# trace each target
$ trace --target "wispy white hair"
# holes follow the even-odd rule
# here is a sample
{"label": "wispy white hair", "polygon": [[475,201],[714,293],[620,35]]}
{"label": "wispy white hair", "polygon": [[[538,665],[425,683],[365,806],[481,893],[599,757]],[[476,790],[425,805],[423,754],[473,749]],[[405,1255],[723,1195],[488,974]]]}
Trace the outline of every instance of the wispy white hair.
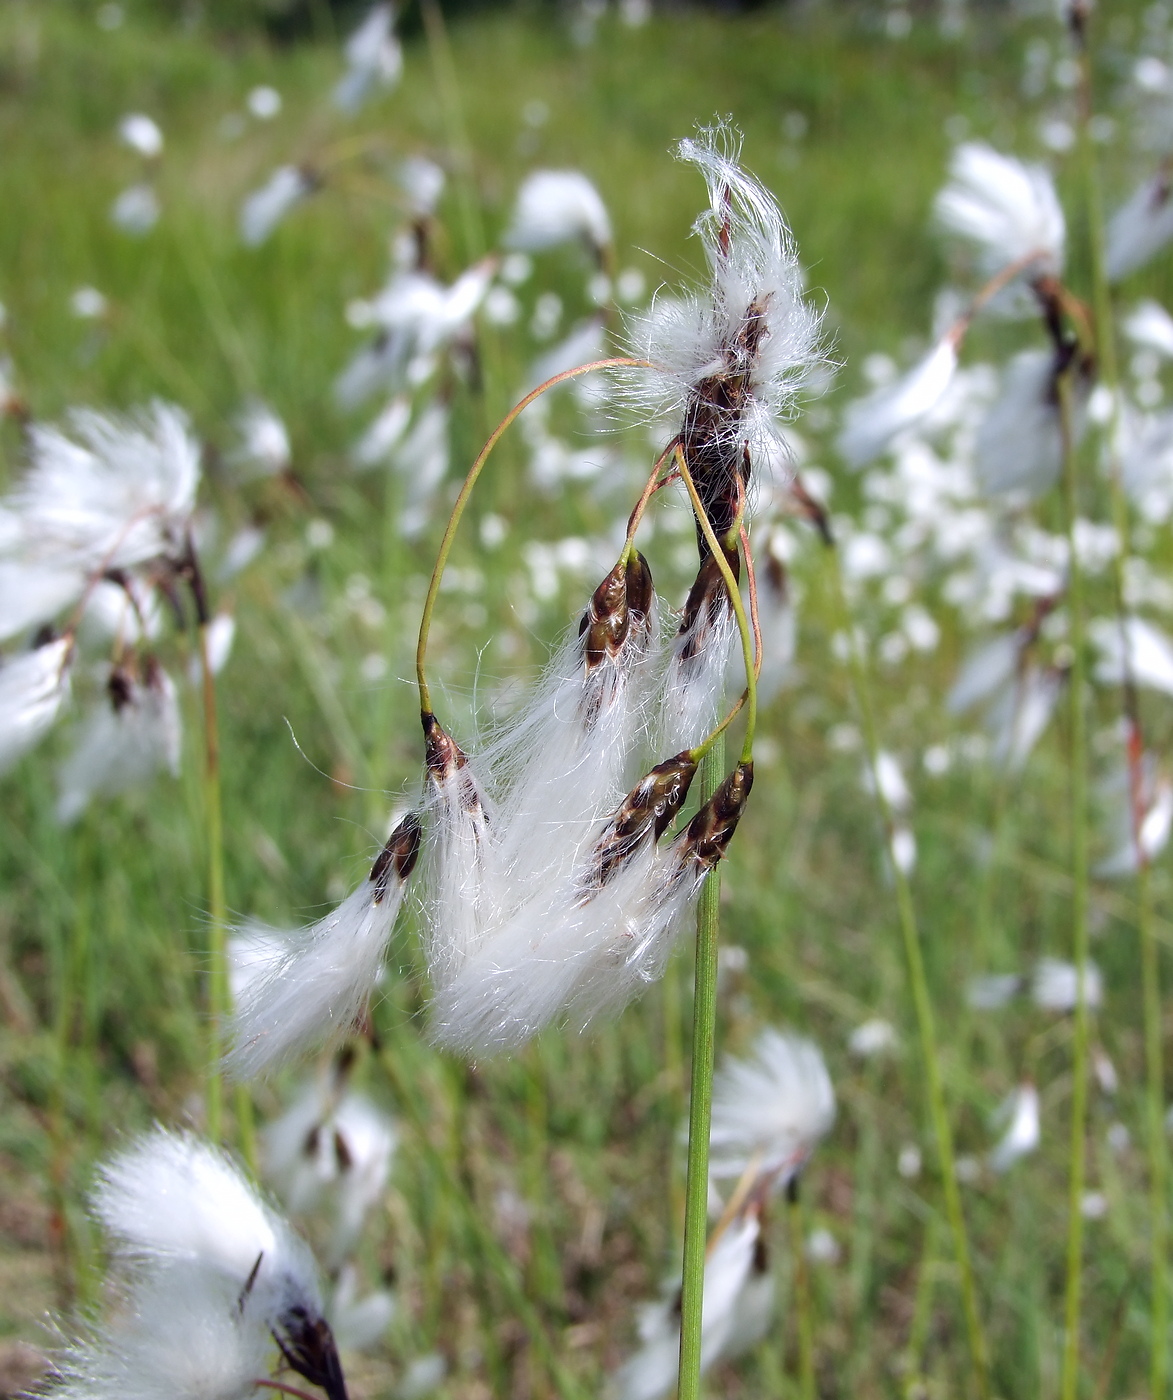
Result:
{"label": "wispy white hair", "polygon": [[611,225],[605,205],[595,186],[584,173],[574,170],[537,170],[527,176],[519,190],[511,223],[503,239],[505,246],[530,251],[538,251],[580,237],[599,250],[611,244]]}
{"label": "wispy white hair", "polygon": [[69,638],[60,638],[0,664],[0,772],[4,771],[44,736],[56,719],[69,693],[69,675],[73,644]]}
{"label": "wispy white hair", "polygon": [[767,1027],[759,1036],[750,1059],[725,1058],[715,1078],[710,1139],[710,1174],[718,1180],[740,1176],[755,1158],[763,1175],[773,1175],[779,1188],[803,1166],[821,1138],[830,1130],[836,1113],[833,1087],[822,1054],[810,1039]]}
{"label": "wispy white hair", "polygon": [[951,180],[936,198],[935,213],[943,228],[975,244],[986,276],[992,276],[1011,263],[1032,258],[1025,275],[1063,271],[1066,221],[1048,170],[999,153],[984,143],[966,142],[956,148],[950,166]]}

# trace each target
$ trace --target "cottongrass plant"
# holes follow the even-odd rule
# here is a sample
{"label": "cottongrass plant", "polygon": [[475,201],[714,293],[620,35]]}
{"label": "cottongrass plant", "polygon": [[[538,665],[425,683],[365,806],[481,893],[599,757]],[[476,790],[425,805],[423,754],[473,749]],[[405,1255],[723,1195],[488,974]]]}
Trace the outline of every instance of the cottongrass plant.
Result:
{"label": "cottongrass plant", "polygon": [[227,1157],[201,1140],[159,1128],[136,1141],[102,1166],[92,1209],[110,1239],[118,1279],[108,1316],[63,1352],[49,1394],[65,1400],[105,1399],[157,1400],[173,1394],[189,1400],[243,1400],[262,1388],[304,1394],[267,1374],[274,1356],[333,1400],[346,1400],[346,1386],[333,1336],[325,1317],[317,1270],[309,1250]]}

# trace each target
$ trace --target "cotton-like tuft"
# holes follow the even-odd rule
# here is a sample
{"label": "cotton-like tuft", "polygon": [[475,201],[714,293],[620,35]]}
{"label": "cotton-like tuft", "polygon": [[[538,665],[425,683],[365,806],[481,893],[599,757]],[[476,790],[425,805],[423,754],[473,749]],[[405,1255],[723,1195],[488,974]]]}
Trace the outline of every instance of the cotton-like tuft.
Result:
{"label": "cotton-like tuft", "polygon": [[35,746],[53,724],[69,694],[70,663],[73,653],[72,640],[60,638],[0,664],[0,772],[5,771],[25,752]]}
{"label": "cotton-like tuft", "polygon": [[582,172],[571,170],[540,170],[532,173],[525,179],[518,193],[511,223],[503,238],[506,247],[534,253],[580,237],[598,252],[610,246],[612,239],[610,222],[605,205],[595,186]]}
{"label": "cotton-like tuft", "polygon": [[1028,277],[1043,274],[1059,275],[1064,265],[1065,221],[1051,175],[1043,167],[1002,155],[984,143],[962,143],[955,151],[950,165],[951,180],[936,198],[935,210],[938,221],[947,230],[975,244],[985,275],[990,278],[1011,264],[1031,259],[1023,274]]}
{"label": "cotton-like tuft", "polygon": [[1168,174],[1162,172],[1143,183],[1110,219],[1106,232],[1105,270],[1110,282],[1117,282],[1145,264],[1173,238],[1173,198]]}
{"label": "cotton-like tuft", "polygon": [[398,81],[403,70],[403,53],[399,42],[393,31],[394,9],[390,3],[380,3],[373,6],[364,20],[350,36],[345,45],[347,71],[335,87],[333,98],[335,105],[342,111],[349,114],[357,111],[376,89],[390,90]]}
{"label": "cotton-like tuft", "polygon": [[852,467],[861,467],[882,453],[901,432],[917,423],[939,403],[950,386],[957,368],[957,349],[953,338],[947,337],[937,344],[924,359],[904,376],[849,405],[844,416],[844,426],[837,441],[839,451]]}
{"label": "cotton-like tuft", "polygon": [[257,247],[266,242],[276,228],[292,210],[314,192],[317,182],[307,170],[293,165],[282,165],[274,170],[266,182],[248,194],[241,205],[239,216],[239,228],[242,241],[249,247]]}
{"label": "cotton-like tuft", "polygon": [[709,1171],[715,1180],[737,1178],[754,1162],[761,1177],[773,1178],[776,1189],[781,1189],[803,1167],[819,1141],[829,1132],[835,1117],[835,1096],[822,1054],[811,1040],[793,1034],[766,1028],[758,1038],[751,1057],[743,1060],[727,1056],[714,1079]]}
{"label": "cotton-like tuft", "polygon": [[[419,819],[413,812],[396,827],[367,878],[333,912],[307,929],[279,934],[284,950],[243,985],[233,1019],[233,1047],[226,1061],[234,1074],[248,1080],[275,1067],[300,1049],[353,1028],[376,981],[419,850]],[[267,958],[271,944],[266,936],[263,956]]]}

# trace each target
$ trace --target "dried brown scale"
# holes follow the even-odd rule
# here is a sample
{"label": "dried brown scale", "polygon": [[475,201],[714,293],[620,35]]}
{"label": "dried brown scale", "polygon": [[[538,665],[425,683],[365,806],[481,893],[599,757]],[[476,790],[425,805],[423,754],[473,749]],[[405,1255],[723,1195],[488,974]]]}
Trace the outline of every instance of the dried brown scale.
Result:
{"label": "dried brown scale", "polygon": [[[752,391],[752,377],[763,337],[769,333],[766,317],[767,302],[755,300],[747,309],[733,342],[724,348],[725,369],[695,384],[689,399],[680,436],[681,450],[705,511],[718,538],[723,539],[735,528],[742,506],[752,466],[747,446],[739,431]],[[697,528],[698,548],[703,559],[710,551],[698,520]]]}
{"label": "dried brown scale", "polygon": [[687,750],[657,765],[637,783],[625,799],[596,844],[590,874],[583,883],[586,890],[596,890],[607,883],[650,831],[654,833],[653,839],[658,839],[686,798],[698,764]]}
{"label": "dried brown scale", "polygon": [[112,669],[107,682],[107,690],[112,706],[117,713],[131,703],[134,685],[133,678],[129,672],[123,666],[116,666]]}
{"label": "dried brown scale", "polygon": [[630,624],[630,614],[627,603],[627,565],[621,560],[594,591],[580,624],[580,636],[584,636],[584,656],[588,675],[608,656],[616,656],[628,635]]}
{"label": "dried brown scale", "polygon": [[634,624],[641,624],[645,633],[650,623],[654,598],[654,586],[651,571],[647,559],[636,550],[628,561],[626,580],[626,598],[628,611]]}
{"label": "dried brown scale", "polygon": [[[726,584],[717,559],[710,553],[704,559],[688,595],[677,634],[687,638],[679,656],[682,661],[690,661],[703,651],[709,635],[721,620],[722,614],[730,606]],[[722,551],[736,581],[740,579],[740,557],[735,549]]]}
{"label": "dried brown scale", "polygon": [[740,762],[715,791],[712,798],[695,815],[680,840],[683,854],[705,868],[712,868],[723,855],[735,831],[753,783],[753,762]]}
{"label": "dried brown scale", "polygon": [[324,1319],[310,1316],[301,1307],[292,1309],[282,1320],[285,1328],[285,1336],[273,1334],[282,1355],[289,1366],[312,1384],[321,1388],[330,1400],[349,1400],[336,1344],[330,1328]]}
{"label": "dried brown scale", "polygon": [[470,772],[462,772],[467,768],[468,760],[463,750],[442,727],[432,712],[423,710],[421,717],[425,738],[425,764],[428,777],[437,787],[441,787],[455,775],[460,774],[459,791],[461,808],[469,815],[481,812],[480,796]]}
{"label": "dried brown scale", "polygon": [[381,903],[386,893],[392,866],[398,879],[402,882],[407,880],[413,871],[419,855],[421,840],[421,822],[418,813],[411,812],[395,828],[373,865],[369,879],[375,885],[374,904]]}

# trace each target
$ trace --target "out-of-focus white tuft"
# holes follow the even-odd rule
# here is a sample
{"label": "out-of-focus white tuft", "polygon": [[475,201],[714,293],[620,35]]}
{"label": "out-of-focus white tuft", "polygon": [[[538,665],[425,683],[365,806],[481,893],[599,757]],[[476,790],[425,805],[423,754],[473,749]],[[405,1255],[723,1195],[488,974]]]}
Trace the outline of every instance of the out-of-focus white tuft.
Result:
{"label": "out-of-focus white tuft", "polygon": [[316,180],[306,169],[292,165],[282,165],[274,170],[266,182],[247,195],[240,208],[239,225],[241,239],[247,246],[256,247],[266,242],[278,225],[295,206],[307,198],[316,188]]}
{"label": "out-of-focus white tuft", "polygon": [[971,978],[966,984],[965,997],[967,1005],[974,1010],[983,1011],[999,1010],[1006,1006],[1018,993],[1022,985],[1022,978],[1016,974],[982,974]]}
{"label": "out-of-focus white tuft", "polygon": [[164,142],[162,131],[152,118],[142,113],[131,113],[121,118],[118,128],[119,137],[124,143],[146,159],[156,158],[162,153]]}
{"label": "out-of-focus white tuft", "polygon": [[67,638],[60,638],[0,664],[0,773],[4,772],[24,753],[36,745],[55,721],[69,693],[70,665],[73,653],[73,642]]}
{"label": "out-of-focus white tuft", "polygon": [[985,276],[991,277],[1013,263],[1029,260],[1023,275],[1060,274],[1064,263],[1065,221],[1051,175],[1044,168],[1002,155],[983,143],[967,142],[957,147],[951,160],[951,182],[938,194],[934,211],[943,228],[975,244]]}
{"label": "out-of-focus white tuft", "polygon": [[[747,1349],[764,1335],[772,1315],[773,1285],[771,1274],[759,1267],[760,1222],[756,1213],[749,1213],[732,1222],[711,1246],[705,1264],[702,1320],[701,1373],[706,1372],[717,1362]],[[643,1308],[638,1322],[642,1348],[613,1375],[607,1394],[611,1400],[656,1400],[672,1391],[676,1383],[679,1359],[679,1287],[668,1298]]]}
{"label": "out-of-focus white tuft", "polygon": [[57,1362],[60,1377],[52,1391],[61,1400],[243,1400],[258,1393],[256,1381],[267,1378],[272,1344],[266,1321],[251,1308],[239,1308],[240,1284],[172,1263],[127,1286],[111,1319],[68,1347]]}
{"label": "out-of-focus white tuft", "polygon": [[1088,626],[1089,638],[1100,653],[1096,669],[1096,679],[1106,684],[1122,684],[1126,677],[1137,685],[1173,695],[1173,644],[1166,635],[1146,620],[1134,616],[1126,619],[1122,630],[1119,622],[1109,619],[1095,619]]}
{"label": "out-of-focus white tuft", "polygon": [[[1032,981],[1032,997],[1036,1005],[1045,1010],[1063,1012],[1074,1011],[1078,1002],[1080,978],[1079,970],[1073,963],[1051,958],[1042,958],[1036,966]],[[1097,966],[1089,960],[1084,964],[1082,980],[1084,998],[1088,1007],[1095,1008],[1102,1004],[1103,994],[1102,976]]]}
{"label": "out-of-focus white tuft", "polygon": [[917,423],[939,403],[950,386],[957,367],[957,350],[953,337],[947,337],[938,343],[922,361],[905,375],[849,405],[844,416],[844,426],[837,442],[839,451],[852,466],[861,467],[882,453],[901,432]]}
{"label": "out-of-focus white tuft", "polygon": [[333,1256],[342,1259],[357,1242],[366,1214],[378,1203],[386,1185],[397,1140],[394,1121],[365,1097],[355,1092],[343,1092],[330,1080],[322,1079],[307,1087],[284,1114],[267,1127],[263,1138],[266,1170],[276,1183],[290,1210],[299,1213],[316,1206],[326,1194],[331,1198],[334,1218]]}
{"label": "out-of-focus white tuft", "polygon": [[178,558],[183,554],[200,474],[198,445],[189,432],[186,416],[175,407],[156,401],[149,410],[134,416],[110,415],[77,409],[68,420],[69,431],[42,425],[30,428],[31,466],[3,504],[15,524],[0,543],[0,578],[19,583],[25,575],[40,606],[19,608],[0,617],[8,631],[47,619],[81,594],[89,574],[139,565],[157,557]]}
{"label": "out-of-focus white tuft", "polygon": [[273,408],[260,399],[251,399],[237,416],[235,423],[240,440],[230,459],[244,475],[264,477],[278,475],[289,469],[292,457],[290,442],[285,423]]}
{"label": "out-of-focus white tuft", "polygon": [[321,1314],[321,1298],[315,1267],[307,1247],[260,1197],[236,1166],[220,1152],[196,1138],[158,1128],[103,1165],[93,1196],[93,1210],[114,1241],[116,1252],[126,1257],[165,1263],[222,1278],[235,1287],[238,1298],[251,1277],[249,1296],[263,1313],[275,1319],[297,1305]]}
{"label": "out-of-focus white tuft", "polygon": [[55,814],[58,821],[67,826],[78,819],[95,796],[115,796],[146,783],[160,768],[178,777],[181,748],[181,718],[174,683],[153,659],[141,679],[120,666],[110,676],[107,696],[93,709],[80,734],[76,745],[57,773],[59,791]]}
{"label": "out-of-focus white tuft", "polygon": [[398,82],[403,70],[403,53],[398,39],[394,33],[394,7],[388,3],[381,3],[373,6],[362,23],[350,36],[345,47],[347,70],[334,89],[333,99],[336,106],[345,113],[352,113],[358,110],[376,88],[390,89]]}
{"label": "out-of-focus white tuft", "polygon": [[[309,928],[279,934],[285,950],[264,970],[247,980],[240,993],[233,1021],[234,1047],[226,1060],[232,1073],[248,1080],[268,1071],[300,1049],[353,1027],[376,980],[395,924],[414,857],[404,843],[402,854],[388,854],[400,831],[396,830],[369,877],[331,913]],[[267,959],[270,946],[267,937],[261,957]],[[416,839],[407,833],[405,842]]]}
{"label": "out-of-focus white tuft", "polygon": [[1154,350],[1166,358],[1173,358],[1173,319],[1167,310],[1154,300],[1149,299],[1138,303],[1123,321],[1122,328],[1125,335],[1137,346]]}
{"label": "out-of-focus white tuft", "polygon": [[602,199],[593,183],[582,172],[571,170],[537,170],[528,175],[519,190],[511,222],[503,238],[506,247],[532,252],[543,250],[574,239],[583,239],[597,251],[608,248],[612,240],[610,220]]}
{"label": "out-of-focus white tuft", "polygon": [[143,236],[154,227],[160,217],[160,203],[154,187],[149,182],[139,182],[123,190],[116,198],[110,209],[110,221],[123,231],[133,236]]}
{"label": "out-of-focus white tuft", "polygon": [[362,1296],[358,1292],[359,1281],[357,1272],[353,1266],[348,1264],[341,1269],[337,1284],[331,1297],[328,1311],[330,1324],[340,1351],[365,1351],[378,1346],[397,1311],[394,1295],[383,1288]]}
{"label": "out-of-focus white tuft", "polygon": [[1169,176],[1163,172],[1145,181],[1113,215],[1106,230],[1105,271],[1110,281],[1117,282],[1143,265],[1173,238],[1173,202]]}
{"label": "out-of-focus white tuft", "polygon": [[1049,723],[1066,680],[1065,673],[1056,668],[1030,663],[1023,668],[1012,684],[1004,688],[986,712],[986,725],[991,738],[990,759],[996,766],[1005,766],[1011,773],[1020,771]]}
{"label": "out-of-focus white tuft", "polygon": [[975,465],[981,486],[992,495],[1020,491],[1034,498],[1049,489],[1059,478],[1062,460],[1059,411],[1055,394],[1054,355],[1044,350],[1027,350],[1015,355],[1003,373],[1001,390],[979,430],[975,448]]}
{"label": "out-of-focus white tuft", "polygon": [[739,1177],[754,1162],[761,1178],[773,1178],[774,1189],[782,1189],[803,1167],[819,1141],[829,1132],[835,1117],[835,1096],[823,1056],[812,1040],[768,1027],[759,1035],[751,1057],[744,1060],[726,1056],[714,1080],[710,1150],[710,1174],[719,1181]]}
{"label": "out-of-focus white tuft", "polygon": [[1001,1105],[995,1119],[1008,1124],[1006,1131],[990,1154],[989,1161],[992,1170],[998,1173],[1005,1172],[1018,1160],[1036,1150],[1041,1139],[1038,1091],[1034,1084],[1029,1081],[1018,1086]]}

